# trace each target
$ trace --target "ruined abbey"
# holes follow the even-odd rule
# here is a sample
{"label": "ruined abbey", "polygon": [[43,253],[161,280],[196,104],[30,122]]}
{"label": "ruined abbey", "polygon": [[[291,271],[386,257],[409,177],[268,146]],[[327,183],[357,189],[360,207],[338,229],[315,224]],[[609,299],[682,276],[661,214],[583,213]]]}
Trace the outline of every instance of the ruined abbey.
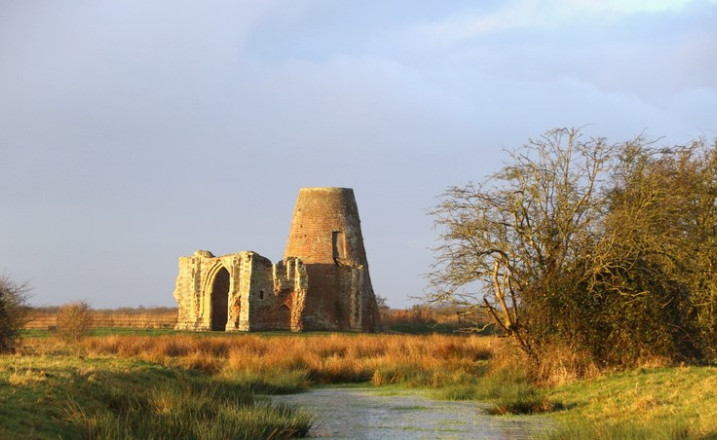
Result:
{"label": "ruined abbey", "polygon": [[193,330],[246,331],[279,330],[302,331],[326,330],[337,331],[376,331],[381,327],[376,300],[371,284],[355,198],[352,188],[301,188],[296,203],[284,258],[275,264],[255,252],[248,251],[216,257],[210,251],[200,250],[187,257],[179,257],[179,268],[174,295],[179,309],[177,329]]}

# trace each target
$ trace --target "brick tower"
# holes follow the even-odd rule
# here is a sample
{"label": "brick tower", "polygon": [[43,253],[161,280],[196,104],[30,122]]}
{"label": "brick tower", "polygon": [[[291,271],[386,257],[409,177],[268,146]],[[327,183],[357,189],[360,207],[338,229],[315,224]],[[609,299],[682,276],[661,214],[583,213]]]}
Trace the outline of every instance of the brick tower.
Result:
{"label": "brick tower", "polygon": [[306,293],[302,326],[303,330],[375,331],[381,326],[375,295],[372,288],[360,225],[358,210],[353,190],[348,188],[300,188],[294,212],[284,258],[299,257],[305,265],[308,276],[308,289]]}

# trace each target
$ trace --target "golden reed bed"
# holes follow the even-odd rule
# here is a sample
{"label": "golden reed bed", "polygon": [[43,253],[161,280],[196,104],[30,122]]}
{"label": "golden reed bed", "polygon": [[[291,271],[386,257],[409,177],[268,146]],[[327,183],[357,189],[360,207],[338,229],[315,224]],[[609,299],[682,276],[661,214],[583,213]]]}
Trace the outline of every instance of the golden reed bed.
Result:
{"label": "golden reed bed", "polygon": [[[301,374],[312,383],[359,382],[369,381],[375,384],[402,383],[411,386],[437,386],[469,382],[485,367],[485,361],[491,357],[500,341],[494,337],[436,335],[422,336],[383,334],[256,334],[179,333],[167,335],[113,335],[85,337],[74,346],[85,356],[114,356],[131,358],[219,374],[242,374],[264,377]],[[38,354],[51,353],[65,349],[65,344],[56,338],[25,338],[25,350]]]}

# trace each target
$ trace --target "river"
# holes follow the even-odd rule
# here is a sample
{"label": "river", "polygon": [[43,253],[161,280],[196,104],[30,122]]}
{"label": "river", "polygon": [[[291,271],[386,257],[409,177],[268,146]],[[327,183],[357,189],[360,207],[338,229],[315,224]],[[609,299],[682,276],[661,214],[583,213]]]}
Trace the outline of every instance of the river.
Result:
{"label": "river", "polygon": [[434,400],[420,394],[404,392],[388,395],[374,388],[320,388],[297,394],[270,397],[273,402],[280,402],[302,408],[315,415],[315,420],[309,435],[313,438],[336,439],[375,439],[388,440],[411,439],[472,439],[511,440],[532,439],[545,430],[549,423],[545,416],[493,416],[485,414],[486,404],[464,401],[448,401]]}

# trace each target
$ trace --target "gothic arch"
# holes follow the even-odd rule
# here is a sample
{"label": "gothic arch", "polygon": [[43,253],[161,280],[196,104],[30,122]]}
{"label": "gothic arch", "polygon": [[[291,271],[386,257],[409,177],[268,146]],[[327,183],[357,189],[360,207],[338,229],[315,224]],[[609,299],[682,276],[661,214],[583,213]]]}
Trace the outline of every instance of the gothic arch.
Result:
{"label": "gothic arch", "polygon": [[229,316],[228,317],[229,300],[230,294],[233,287],[232,267],[221,261],[217,261],[209,270],[204,281],[204,285],[202,290],[205,294],[205,311],[210,329],[217,331],[224,331],[227,325]]}

